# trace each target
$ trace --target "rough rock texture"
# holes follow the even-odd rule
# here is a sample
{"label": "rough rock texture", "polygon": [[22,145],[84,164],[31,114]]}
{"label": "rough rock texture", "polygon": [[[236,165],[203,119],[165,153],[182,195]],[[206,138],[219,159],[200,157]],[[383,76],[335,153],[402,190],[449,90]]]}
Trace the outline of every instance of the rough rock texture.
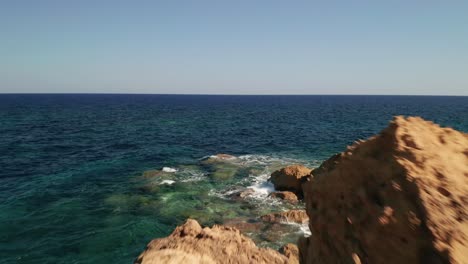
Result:
{"label": "rough rock texture", "polygon": [[233,218],[235,219],[230,219],[223,222],[223,226],[236,228],[237,229],[242,233],[260,232],[264,225],[261,221],[249,221],[248,219],[240,218]]}
{"label": "rough rock texture", "polygon": [[449,128],[442,128],[435,124],[419,118],[396,117],[384,131],[366,141],[357,142],[342,153],[334,156],[313,172],[315,176],[303,184],[307,212],[310,217],[310,226],[312,236],[299,242],[302,263],[468,263],[468,135]]}
{"label": "rough rock texture", "polygon": [[303,194],[301,185],[303,181],[301,178],[308,176],[312,170],[302,165],[292,165],[287,167],[283,168],[272,173],[270,179],[274,186],[276,190],[283,191],[289,191],[293,192],[301,198]]}
{"label": "rough rock texture", "polygon": [[287,201],[294,203],[298,202],[298,198],[297,195],[292,192],[288,191],[277,191],[269,194],[269,197],[281,199]]}
{"label": "rough rock texture", "polygon": [[284,222],[305,223],[309,220],[309,218],[305,210],[291,210],[277,213],[273,213],[261,216],[261,219],[266,222],[280,223]]}
{"label": "rough rock texture", "polygon": [[288,259],[288,263],[291,264],[298,264],[299,262],[299,251],[297,246],[293,244],[290,243],[285,245],[279,249],[279,252],[286,256]]}
{"label": "rough rock texture", "polygon": [[252,240],[242,235],[238,230],[234,228],[214,225],[211,229],[207,227],[203,228],[195,220],[189,219],[184,225],[177,227],[171,235],[165,238],[157,239],[150,242],[144,252],[139,256],[135,262],[140,264],[171,263],[195,263],[193,264],[232,263],[288,263],[288,257],[272,249],[258,248]]}

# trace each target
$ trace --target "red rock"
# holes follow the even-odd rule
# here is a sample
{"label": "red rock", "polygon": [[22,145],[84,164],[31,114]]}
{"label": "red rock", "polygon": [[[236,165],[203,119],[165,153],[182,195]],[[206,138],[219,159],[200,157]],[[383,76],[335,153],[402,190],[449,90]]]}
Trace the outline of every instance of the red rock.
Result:
{"label": "red rock", "polygon": [[276,190],[283,191],[289,191],[294,192],[297,196],[302,197],[303,194],[301,185],[303,181],[302,178],[309,176],[312,170],[302,165],[293,165],[283,168],[272,173],[270,179],[274,186]]}
{"label": "red rock", "polygon": [[287,222],[301,223],[306,223],[310,219],[309,218],[306,213],[305,210],[289,210],[289,211],[274,213],[268,214],[261,217],[262,220],[266,222],[280,223]]}
{"label": "red rock", "polygon": [[269,194],[269,197],[281,199],[287,201],[294,203],[298,202],[298,198],[297,195],[292,192],[288,191],[277,191]]}

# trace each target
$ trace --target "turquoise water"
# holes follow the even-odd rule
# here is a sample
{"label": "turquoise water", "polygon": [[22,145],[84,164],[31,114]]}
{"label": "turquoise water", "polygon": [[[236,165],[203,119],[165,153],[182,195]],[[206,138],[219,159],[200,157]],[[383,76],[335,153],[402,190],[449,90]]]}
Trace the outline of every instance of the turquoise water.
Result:
{"label": "turquoise water", "polygon": [[[468,97],[328,96],[186,96],[164,95],[0,95],[0,263],[131,263],[152,238],[166,236],[189,216],[206,225],[243,221],[254,223],[261,214],[297,207],[266,198],[268,174],[275,169],[293,163],[302,163],[313,167],[355,140],[369,137],[384,128],[393,115],[417,115],[463,131],[468,131]],[[302,235],[301,226],[293,225],[275,226],[261,225],[244,231],[262,246],[277,247]],[[245,200],[231,199],[230,194],[248,186],[256,187],[255,195]],[[217,153],[229,153],[239,158],[231,162],[206,162],[206,158]],[[173,168],[177,172],[155,173],[164,167]]]}

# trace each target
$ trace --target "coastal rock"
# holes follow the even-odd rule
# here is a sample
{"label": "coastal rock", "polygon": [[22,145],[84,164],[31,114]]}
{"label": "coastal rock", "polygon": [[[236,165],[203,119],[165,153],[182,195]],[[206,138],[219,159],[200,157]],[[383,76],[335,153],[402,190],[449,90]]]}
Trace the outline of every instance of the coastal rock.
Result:
{"label": "coastal rock", "polygon": [[289,210],[289,211],[274,213],[269,214],[261,216],[261,220],[266,222],[279,223],[289,222],[300,223],[307,223],[309,219],[308,215],[307,215],[305,210]]}
{"label": "coastal rock", "polygon": [[292,165],[287,167],[283,168],[272,173],[270,180],[274,185],[276,190],[283,191],[289,191],[294,192],[297,196],[301,197],[303,196],[302,187],[301,185],[303,181],[303,177],[309,176],[312,170],[302,165]]}
{"label": "coastal rock", "polygon": [[245,188],[247,189],[237,191],[229,195],[230,198],[235,200],[239,200],[244,199],[249,196],[253,195],[255,192],[255,190],[251,188]]}
{"label": "coastal rock", "polygon": [[263,228],[263,223],[259,221],[249,221],[245,219],[237,218],[233,219],[230,219],[223,222],[223,225],[228,227],[232,227],[237,229],[243,233],[257,232]]}
{"label": "coastal rock", "polygon": [[314,177],[303,184],[307,212],[310,218],[311,237],[299,241],[301,263],[467,263],[468,257],[468,135],[449,128],[442,128],[435,124],[416,117],[397,117],[381,133],[365,141],[357,142],[342,153],[334,156],[314,170]]}
{"label": "coastal rock", "polygon": [[292,192],[288,191],[277,191],[269,194],[269,197],[281,199],[287,201],[294,203],[298,202],[298,198],[297,195]]}
{"label": "coastal rock", "polygon": [[299,251],[297,246],[293,244],[290,243],[285,245],[279,249],[279,252],[286,256],[288,259],[288,263],[291,264],[298,264],[299,262]]}
{"label": "coastal rock", "polygon": [[186,223],[176,228],[171,235],[165,238],[155,239],[148,244],[146,250],[136,259],[135,263],[142,264],[165,263],[205,263],[209,264],[216,263],[288,263],[288,257],[274,250],[265,248],[258,248],[252,240],[244,236],[236,228],[215,225],[211,228],[206,227],[202,228],[196,220],[188,219]]}

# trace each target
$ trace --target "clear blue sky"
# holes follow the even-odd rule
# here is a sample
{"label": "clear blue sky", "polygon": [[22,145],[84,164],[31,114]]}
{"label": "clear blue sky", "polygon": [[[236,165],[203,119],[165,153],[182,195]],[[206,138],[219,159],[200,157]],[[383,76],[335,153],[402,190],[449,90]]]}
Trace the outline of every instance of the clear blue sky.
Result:
{"label": "clear blue sky", "polygon": [[254,94],[427,94],[468,95],[468,1],[407,1],[339,1],[215,0],[121,1],[1,0],[0,8],[0,92],[165,93]]}

